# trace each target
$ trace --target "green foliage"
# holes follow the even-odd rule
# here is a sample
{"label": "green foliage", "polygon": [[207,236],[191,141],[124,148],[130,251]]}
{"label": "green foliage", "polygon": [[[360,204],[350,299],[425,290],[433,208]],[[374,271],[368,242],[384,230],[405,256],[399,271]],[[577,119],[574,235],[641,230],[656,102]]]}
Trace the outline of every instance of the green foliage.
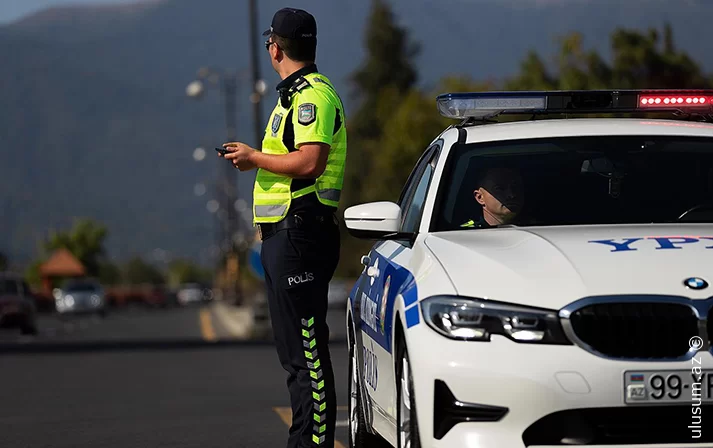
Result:
{"label": "green foliage", "polygon": [[[610,39],[612,62],[608,64],[595,50],[585,50],[582,35],[576,32],[558,38],[559,53],[550,64],[545,63],[536,53],[531,52],[521,65],[520,73],[503,84],[506,90],[519,90],[622,89],[657,88],[664,89],[709,88],[711,84],[710,78],[703,74],[700,66],[685,53],[676,50],[671,27],[666,25],[661,40],[659,31],[653,28],[644,32],[626,29],[618,29],[613,32]],[[555,70],[548,70],[548,66],[552,66]]]}
{"label": "green foliage", "polygon": [[158,285],[164,283],[164,276],[160,270],[145,261],[139,257],[134,257],[125,264],[123,276],[124,282],[131,285],[136,285],[149,284]]}
{"label": "green foliage", "polygon": [[202,268],[198,265],[190,261],[178,259],[170,263],[168,270],[168,282],[171,286],[175,287],[185,283],[192,283],[194,282],[208,284],[211,282],[213,275],[212,271],[207,269]]}
{"label": "green foliage", "polygon": [[44,261],[42,260],[37,260],[28,266],[25,272],[25,278],[28,283],[29,284],[34,287],[40,287],[42,284],[42,279],[40,273],[40,267]]}
{"label": "green foliage", "polygon": [[45,252],[50,253],[61,248],[69,250],[85,267],[89,276],[99,276],[100,264],[105,254],[104,243],[108,232],[105,226],[91,219],[79,219],[74,222],[72,228],[68,231],[53,231],[44,245]]}
{"label": "green foliage", "polygon": [[348,117],[349,141],[350,148],[345,176],[344,194],[342,203],[352,205],[361,199],[363,185],[368,181],[362,175],[371,170],[373,161],[380,156],[379,140],[382,136],[383,124],[392,113],[392,106],[400,102],[400,98],[412,88],[417,80],[417,74],[414,64],[414,59],[420,50],[419,46],[411,41],[407,30],[397,25],[390,7],[384,0],[373,0],[364,40],[367,55],[365,60],[351,78],[354,88],[353,96],[358,99],[358,109]]}
{"label": "green foliage", "polygon": [[[382,141],[384,125],[394,115],[394,107],[400,104],[404,95],[408,95],[417,81],[417,73],[413,62],[420,50],[419,45],[411,41],[407,30],[397,25],[392,10],[385,0],[373,0],[364,38],[366,59],[351,77],[354,89],[353,95],[358,101],[358,109],[348,116],[348,139],[349,149],[341,204],[343,208],[362,202],[368,197],[378,197],[384,194],[382,187],[372,185],[383,180],[385,174],[379,170],[382,166],[383,150]],[[349,238],[344,227],[342,233],[342,259],[336,275],[356,275],[360,269],[357,253],[366,253],[370,243]]]}
{"label": "green foliage", "polygon": [[100,262],[99,268],[98,279],[103,285],[112,286],[121,284],[123,279],[121,269],[115,264],[108,261]]}

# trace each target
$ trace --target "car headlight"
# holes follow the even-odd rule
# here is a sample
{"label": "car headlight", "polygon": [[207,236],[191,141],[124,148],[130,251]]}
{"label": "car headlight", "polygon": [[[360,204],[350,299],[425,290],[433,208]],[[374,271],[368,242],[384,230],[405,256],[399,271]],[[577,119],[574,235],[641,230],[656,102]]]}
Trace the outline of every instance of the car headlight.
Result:
{"label": "car headlight", "polygon": [[436,296],[422,300],[420,304],[425,321],[435,331],[446,337],[458,340],[481,341],[490,341],[492,335],[502,335],[516,342],[529,343],[571,345],[560,324],[557,311],[527,307],[479,299],[455,296]]}

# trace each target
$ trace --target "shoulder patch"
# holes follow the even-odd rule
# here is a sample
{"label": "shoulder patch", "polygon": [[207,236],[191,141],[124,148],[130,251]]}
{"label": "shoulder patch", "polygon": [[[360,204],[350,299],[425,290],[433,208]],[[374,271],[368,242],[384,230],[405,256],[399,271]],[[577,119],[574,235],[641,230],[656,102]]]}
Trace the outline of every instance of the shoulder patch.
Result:
{"label": "shoulder patch", "polygon": [[312,123],[316,120],[316,105],[312,103],[304,103],[299,106],[298,111],[298,122],[303,125],[308,125]]}
{"label": "shoulder patch", "polygon": [[275,137],[279,129],[282,119],[282,114],[278,113],[273,118],[272,124],[271,126],[272,136]]}

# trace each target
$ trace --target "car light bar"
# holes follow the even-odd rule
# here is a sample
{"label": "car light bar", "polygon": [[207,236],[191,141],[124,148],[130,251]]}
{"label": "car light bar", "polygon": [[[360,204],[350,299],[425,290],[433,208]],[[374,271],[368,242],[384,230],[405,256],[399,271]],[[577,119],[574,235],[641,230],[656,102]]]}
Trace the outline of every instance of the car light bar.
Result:
{"label": "car light bar", "polygon": [[440,114],[446,117],[457,119],[493,117],[502,114],[588,114],[611,113],[630,113],[646,111],[669,112],[691,112],[707,114],[713,114],[713,90],[598,90],[594,91],[521,91],[454,93],[442,94],[437,97],[437,104]]}

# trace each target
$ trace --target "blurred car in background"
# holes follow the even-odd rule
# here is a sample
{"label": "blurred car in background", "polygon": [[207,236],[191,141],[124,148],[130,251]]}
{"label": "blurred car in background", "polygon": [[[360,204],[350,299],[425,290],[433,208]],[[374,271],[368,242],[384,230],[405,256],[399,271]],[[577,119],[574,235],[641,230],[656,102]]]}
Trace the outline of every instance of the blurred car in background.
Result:
{"label": "blurred car in background", "polygon": [[328,305],[330,309],[337,308],[342,309],[346,309],[350,292],[354,283],[354,280],[347,281],[342,279],[335,279],[329,284],[328,301]]}
{"label": "blurred car in background", "polygon": [[34,298],[28,285],[24,279],[19,275],[5,272],[0,272],[0,328],[10,328],[19,329],[22,334],[37,334],[36,306]]}
{"label": "blurred car in background", "polygon": [[204,285],[197,283],[188,283],[181,286],[178,291],[177,296],[178,304],[184,306],[192,304],[200,304],[210,302],[213,298],[213,293],[211,289]]}
{"label": "blurred car in background", "polygon": [[[265,294],[262,290],[255,298],[252,306],[253,328],[253,338],[258,339],[271,339],[273,336],[268,302]],[[354,280],[334,279],[329,283],[328,300],[329,313],[338,316],[340,311],[346,313],[346,308],[348,303],[348,299]]]}
{"label": "blurred car in background", "polygon": [[266,295],[264,291],[259,291],[255,297],[252,307],[252,317],[253,321],[252,338],[263,340],[273,338],[269,308]]}
{"label": "blurred car in background", "polygon": [[84,278],[86,279],[73,279],[64,284],[61,288],[55,289],[54,293],[56,310],[60,315],[79,314],[93,313],[101,316],[105,316],[107,311],[107,303],[105,291],[101,284],[96,280]]}
{"label": "blurred car in background", "polygon": [[144,296],[144,302],[147,306],[165,308],[178,305],[178,301],[176,293],[168,288],[164,285],[155,285],[150,287]]}

